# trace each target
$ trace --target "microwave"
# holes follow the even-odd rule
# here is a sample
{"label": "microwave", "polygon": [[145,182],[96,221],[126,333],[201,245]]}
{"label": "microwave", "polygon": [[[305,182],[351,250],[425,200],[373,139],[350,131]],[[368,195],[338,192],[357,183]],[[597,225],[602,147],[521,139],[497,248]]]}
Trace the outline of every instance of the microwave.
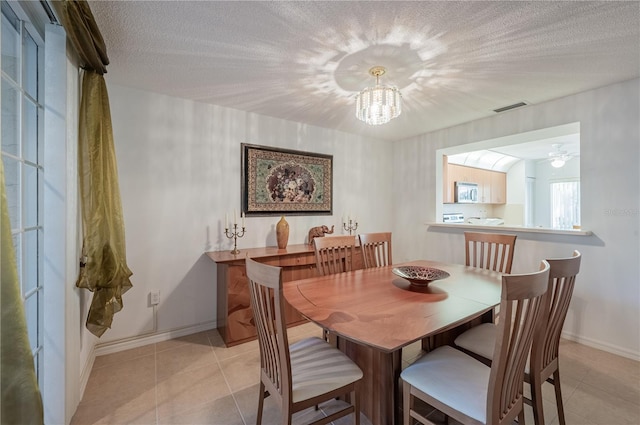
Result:
{"label": "microwave", "polygon": [[454,202],[459,203],[478,203],[478,184],[474,183],[464,182],[455,182],[455,191]]}

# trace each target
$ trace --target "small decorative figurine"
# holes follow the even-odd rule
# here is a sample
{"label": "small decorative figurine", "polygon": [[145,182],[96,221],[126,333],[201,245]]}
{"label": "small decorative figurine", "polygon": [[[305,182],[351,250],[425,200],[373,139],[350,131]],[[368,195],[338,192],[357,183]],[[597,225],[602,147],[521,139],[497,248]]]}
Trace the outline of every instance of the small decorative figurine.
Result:
{"label": "small decorative figurine", "polygon": [[326,234],[332,234],[334,230],[334,226],[332,225],[331,229],[329,230],[328,226],[324,225],[320,226],[314,227],[309,230],[308,237],[308,242],[310,245],[313,244],[313,239],[316,237],[322,237]]}

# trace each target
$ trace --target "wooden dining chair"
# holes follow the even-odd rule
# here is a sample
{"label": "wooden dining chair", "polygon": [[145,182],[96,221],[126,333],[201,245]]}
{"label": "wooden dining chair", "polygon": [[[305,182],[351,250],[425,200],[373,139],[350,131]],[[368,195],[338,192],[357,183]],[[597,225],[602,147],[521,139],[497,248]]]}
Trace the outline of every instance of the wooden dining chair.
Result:
{"label": "wooden dining chair", "polygon": [[354,264],[356,241],[356,236],[333,236],[313,239],[315,253],[316,265],[319,275],[322,276],[354,270]]}
{"label": "wooden dining chair", "polygon": [[369,233],[358,235],[363,257],[364,265],[365,268],[381,267],[393,264],[392,263],[392,257],[391,238],[392,234],[389,232],[381,232],[377,233]]}
{"label": "wooden dining chair", "polygon": [[[473,232],[464,232],[465,240],[465,258],[467,266],[476,267],[508,274],[511,273],[515,244],[517,235]],[[499,308],[493,310],[494,321],[496,321],[499,315]]]}
{"label": "wooden dining chair", "polygon": [[[356,243],[356,236],[338,236],[315,238],[313,239],[316,263],[316,267],[319,275],[323,276],[350,271],[354,268],[353,263],[354,263]],[[323,329],[323,338],[327,341],[331,340],[335,347],[337,343],[336,338],[331,338],[328,329]]]}
{"label": "wooden dining chair", "polygon": [[360,424],[359,388],[363,374],[360,368],[343,353],[318,337],[310,337],[289,345],[287,337],[282,289],[282,271],[280,267],[266,265],[246,258],[246,270],[249,286],[251,306],[254,316],[260,351],[261,372],[258,409],[256,424],[261,425],[265,397],[272,396],[277,400],[282,412],[282,424],[291,425],[293,413],[318,405],[322,402],[346,395],[350,397],[350,405],[317,420],[312,424],[318,425],[330,423],[338,418],[353,414],[355,425]]}
{"label": "wooden dining chair", "polygon": [[[559,423],[565,425],[565,421],[560,382],[559,362],[558,358],[560,337],[574,288],[576,276],[579,272],[581,260],[581,255],[579,251],[574,251],[572,257],[557,259],[546,259],[550,266],[546,315],[543,319],[543,332],[534,337],[530,360],[525,372],[525,381],[531,385],[531,399],[526,399],[527,404],[532,404],[534,417],[536,425],[544,425],[544,419],[542,397],[542,384],[547,381],[554,385]],[[471,355],[480,356],[480,360],[485,361],[488,365],[493,356],[497,328],[495,324],[486,323],[474,327],[457,337],[454,342],[456,346]]]}
{"label": "wooden dining chair", "polygon": [[465,240],[465,249],[466,265],[495,271],[502,273],[511,273],[515,244],[517,235],[470,232],[464,232]]}
{"label": "wooden dining chair", "polygon": [[523,406],[523,383],[525,364],[531,347],[534,334],[539,331],[545,311],[545,296],[548,286],[549,264],[543,260],[540,269],[534,273],[518,275],[503,275],[500,307],[503,317],[510,317],[514,320],[500,320],[497,325],[493,361],[490,367],[470,356],[450,346],[442,346],[424,355],[401,372],[403,384],[403,416],[405,425],[409,425],[412,417],[425,425],[431,423],[415,409],[415,398],[420,399],[463,424],[486,424],[495,425],[510,424],[517,416],[519,425],[525,425]]}

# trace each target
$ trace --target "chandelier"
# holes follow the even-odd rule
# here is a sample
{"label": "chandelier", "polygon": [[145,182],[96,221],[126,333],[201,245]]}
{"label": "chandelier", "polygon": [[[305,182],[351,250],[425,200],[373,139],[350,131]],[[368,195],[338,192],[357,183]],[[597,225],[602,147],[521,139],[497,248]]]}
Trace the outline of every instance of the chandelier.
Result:
{"label": "chandelier", "polygon": [[401,94],[396,87],[384,86],[379,84],[379,77],[385,73],[386,69],[381,66],[376,66],[369,69],[369,74],[376,78],[376,83],[374,87],[368,87],[362,90],[356,97],[356,117],[360,120],[372,125],[377,125],[384,124],[399,116],[401,112],[402,100]]}

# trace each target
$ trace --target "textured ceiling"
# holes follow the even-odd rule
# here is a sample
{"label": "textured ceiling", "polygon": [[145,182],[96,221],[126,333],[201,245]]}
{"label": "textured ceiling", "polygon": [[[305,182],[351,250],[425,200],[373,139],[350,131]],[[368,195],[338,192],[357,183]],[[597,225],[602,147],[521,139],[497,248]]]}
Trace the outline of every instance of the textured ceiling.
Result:
{"label": "textured ceiling", "polygon": [[[116,1],[88,0],[106,43],[111,63],[106,77],[108,82],[381,139],[397,140],[495,114],[494,109],[522,101],[533,104],[640,76],[640,1],[602,2],[443,1],[325,2]],[[383,126],[369,126],[355,119],[354,97],[359,90],[374,83],[367,70],[374,65],[386,66],[387,72],[380,82],[398,86],[404,98],[403,115]]]}

